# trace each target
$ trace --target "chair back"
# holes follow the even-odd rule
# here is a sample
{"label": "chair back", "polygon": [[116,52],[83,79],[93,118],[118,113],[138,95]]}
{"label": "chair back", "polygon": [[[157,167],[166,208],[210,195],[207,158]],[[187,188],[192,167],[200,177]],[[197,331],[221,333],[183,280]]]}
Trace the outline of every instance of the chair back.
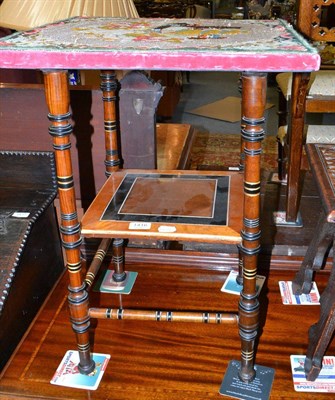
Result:
{"label": "chair back", "polygon": [[297,26],[298,30],[309,38],[316,41],[335,42],[335,0],[298,0],[297,5]]}

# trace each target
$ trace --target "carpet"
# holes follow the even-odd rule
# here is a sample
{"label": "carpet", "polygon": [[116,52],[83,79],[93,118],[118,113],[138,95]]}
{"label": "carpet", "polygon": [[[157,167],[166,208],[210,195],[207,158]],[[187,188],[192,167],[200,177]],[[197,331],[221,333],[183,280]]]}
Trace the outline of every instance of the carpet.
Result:
{"label": "carpet", "polygon": [[[238,165],[240,154],[240,135],[228,134],[216,134],[205,132],[197,132],[193,144],[190,157],[190,169],[201,169],[201,166],[218,167]],[[261,168],[269,170],[277,170],[277,142],[275,136],[268,136],[263,141],[262,145]]]}
{"label": "carpet", "polygon": [[[209,118],[227,121],[232,123],[240,121],[241,117],[241,98],[231,96],[202,106],[192,110],[185,112]],[[270,103],[266,103],[266,110],[274,106],[274,105]]]}

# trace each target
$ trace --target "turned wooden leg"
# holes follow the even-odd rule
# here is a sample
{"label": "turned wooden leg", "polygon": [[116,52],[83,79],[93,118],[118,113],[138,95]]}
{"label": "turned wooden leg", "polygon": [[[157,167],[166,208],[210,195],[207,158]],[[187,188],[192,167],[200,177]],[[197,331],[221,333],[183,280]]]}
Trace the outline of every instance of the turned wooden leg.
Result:
{"label": "turned wooden leg", "polygon": [[236,280],[237,284],[242,285],[243,285],[243,251],[238,246],[238,276],[237,274]]}
{"label": "turned wooden leg", "polygon": [[114,239],[113,242],[113,258],[114,272],[112,276],[114,281],[117,282],[123,282],[126,278],[126,273],[124,269],[124,240],[122,239]]}
{"label": "turned wooden leg", "polygon": [[[104,114],[105,146],[105,164],[106,172],[105,170],[106,177],[109,177],[112,173],[120,168],[121,163],[118,144],[119,142],[118,137],[117,120],[116,116],[117,112],[116,102],[117,84],[115,71],[101,71],[100,77],[101,79],[101,84],[100,86],[103,94]],[[114,267],[113,280],[116,282],[123,282],[126,278],[126,274],[124,270],[124,239],[113,239],[113,263]]]}
{"label": "turned wooden leg", "polygon": [[[287,160],[285,148],[285,143],[288,137],[281,138],[277,135],[278,151],[278,178],[281,182],[286,179],[286,166]],[[279,91],[278,119],[278,127],[285,126],[287,125],[287,116],[288,112],[287,107],[287,100],[280,89],[278,89]]]}
{"label": "turned wooden leg", "polygon": [[[243,171],[244,169],[245,158],[244,149],[245,146],[244,145],[243,137],[241,134],[240,149],[240,154],[239,167],[240,171]],[[243,80],[241,75],[239,81],[238,89],[241,95],[242,95],[243,89],[242,90]],[[241,130],[245,128],[244,124],[243,123],[243,115],[242,104],[241,107]]]}
{"label": "turned wooden leg", "polygon": [[300,173],[303,144],[305,112],[305,106],[307,90],[310,77],[310,73],[293,73],[290,114],[290,122],[288,128],[288,135],[289,147],[288,152],[287,179],[286,217],[286,222],[296,222],[298,213],[300,189]]}
{"label": "turned wooden leg", "polygon": [[84,374],[89,374],[94,370],[95,364],[91,356],[89,338],[90,318],[88,312],[88,296],[82,276],[81,267],[80,246],[82,242],[81,235],[76,206],[76,202],[73,176],[72,171],[70,134],[72,133],[72,127],[70,123],[68,76],[66,71],[54,71],[44,73],[46,99],[49,111],[48,117],[51,122],[49,132],[53,139],[53,146],[55,153],[57,180],[60,204],[61,220],[60,230],[62,238],[62,242],[66,255],[67,266],[69,273],[69,291],[68,300],[72,327],[76,335],[80,361],[78,367],[80,372]]}
{"label": "turned wooden leg", "polygon": [[325,353],[334,333],[335,327],[335,260],[334,260],[327,287],[323,292],[320,298],[320,318],[317,324],[312,326],[309,331],[309,343],[305,361],[305,371],[307,380],[313,381],[317,378],[322,367],[322,361]]}
{"label": "turned wooden leg", "polygon": [[305,255],[303,262],[292,283],[292,289],[294,294],[300,295],[309,293],[312,287],[312,284],[314,271],[322,268],[326,253],[331,245],[335,232],[335,224],[327,222],[324,213],[322,212],[319,218],[318,224],[316,228],[315,233]]}
{"label": "turned wooden leg", "polygon": [[[243,284],[243,252],[238,246],[238,274],[236,278],[236,280],[237,284],[242,286]],[[239,166],[239,170],[242,171],[244,170],[245,158],[244,149],[245,145],[244,142],[243,137],[241,134],[240,145],[240,155]],[[241,132],[245,127],[243,120],[242,99],[241,102]],[[242,95],[243,90],[242,89],[243,79],[242,81],[242,76],[240,76],[239,81],[239,86],[238,88],[241,95]]]}
{"label": "turned wooden leg", "polygon": [[244,209],[243,228],[241,233],[242,239],[241,249],[243,256],[243,289],[241,293],[239,304],[239,329],[242,347],[241,352],[241,368],[239,374],[242,381],[249,382],[255,377],[254,360],[254,346],[258,334],[259,316],[259,303],[256,288],[256,281],[258,258],[258,254],[260,250],[260,169],[261,143],[264,137],[264,131],[263,127],[266,98],[266,91],[267,77],[265,73],[248,73],[242,74],[242,111],[243,115],[242,120],[243,125],[242,132],[242,137],[245,145],[244,150],[245,157],[244,180]]}
{"label": "turned wooden leg", "polygon": [[115,71],[101,71],[100,77],[101,79],[101,83],[100,87],[102,91],[102,97],[104,109],[104,121],[105,143],[105,173],[108,178],[113,171],[119,170],[121,162],[119,154],[117,125],[116,100],[117,84]]}

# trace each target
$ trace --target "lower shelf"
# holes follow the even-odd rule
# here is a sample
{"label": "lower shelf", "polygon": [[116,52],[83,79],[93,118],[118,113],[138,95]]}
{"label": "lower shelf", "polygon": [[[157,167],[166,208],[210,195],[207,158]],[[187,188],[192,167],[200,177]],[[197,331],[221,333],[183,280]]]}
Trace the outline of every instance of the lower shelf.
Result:
{"label": "lower shelf", "polygon": [[111,175],[85,214],[82,220],[82,234],[87,237],[95,237],[138,238],[164,240],[197,241],[216,243],[239,243],[243,217],[242,212],[243,174],[234,172],[186,171],[134,170],[120,170]]}

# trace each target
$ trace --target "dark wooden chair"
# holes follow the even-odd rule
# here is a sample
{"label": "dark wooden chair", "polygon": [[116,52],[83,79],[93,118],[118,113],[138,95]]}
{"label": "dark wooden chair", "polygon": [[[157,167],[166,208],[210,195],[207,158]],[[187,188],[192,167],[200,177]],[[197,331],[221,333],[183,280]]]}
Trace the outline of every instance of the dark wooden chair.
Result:
{"label": "dark wooden chair", "polygon": [[[323,212],[321,216],[312,241],[311,242],[301,267],[295,277],[293,284],[293,292],[296,294],[309,293],[311,289],[314,273],[322,268],[328,252],[334,242],[335,236],[335,145],[309,144],[306,147],[307,153],[314,176],[316,181],[323,206]],[[332,338],[335,328],[335,261],[333,258],[333,264],[326,289],[323,292],[320,299],[321,308],[319,321],[309,329],[309,343],[305,363],[305,371],[307,379],[313,381],[317,378],[322,367],[322,363],[323,357]]]}
{"label": "dark wooden chair", "polygon": [[[302,155],[303,143],[307,142],[330,143],[335,143],[335,126],[306,125],[306,113],[335,113],[335,70],[317,71],[313,74],[307,73],[282,73],[277,75],[277,81],[280,95],[279,104],[279,131],[278,135],[279,157],[279,163],[278,174],[281,181],[287,180],[286,211],[286,221],[291,224],[296,222],[298,214],[300,187],[300,170]],[[330,42],[335,41],[335,0],[298,0],[297,5],[297,29],[308,38],[315,41]]]}

